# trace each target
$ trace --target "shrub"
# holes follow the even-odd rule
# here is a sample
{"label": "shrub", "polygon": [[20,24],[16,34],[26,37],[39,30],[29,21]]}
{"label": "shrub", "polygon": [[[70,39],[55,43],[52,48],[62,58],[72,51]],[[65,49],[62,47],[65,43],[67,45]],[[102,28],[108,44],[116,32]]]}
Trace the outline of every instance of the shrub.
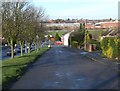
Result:
{"label": "shrub", "polygon": [[120,58],[120,52],[119,54],[120,48],[119,49],[120,43],[120,38],[116,37],[107,37],[102,40],[101,41],[101,47],[103,55],[109,58]]}
{"label": "shrub", "polygon": [[90,44],[96,44],[96,49],[99,50],[101,49],[100,42],[96,40],[91,39]]}
{"label": "shrub", "polygon": [[78,46],[78,42],[76,41],[72,41],[71,45],[73,48],[77,48]]}
{"label": "shrub", "polygon": [[57,41],[61,41],[61,39],[58,33],[58,31],[55,35],[55,40]]}

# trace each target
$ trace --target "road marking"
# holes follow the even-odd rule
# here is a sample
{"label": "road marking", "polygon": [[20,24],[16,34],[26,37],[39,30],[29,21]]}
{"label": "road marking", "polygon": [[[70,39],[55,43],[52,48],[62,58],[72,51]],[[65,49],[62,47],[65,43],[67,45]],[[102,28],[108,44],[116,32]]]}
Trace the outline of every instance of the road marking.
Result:
{"label": "road marking", "polygon": [[82,52],[79,54],[83,54],[84,55],[88,53],[89,52]]}
{"label": "road marking", "polygon": [[62,83],[60,82],[53,82],[56,84]]}
{"label": "road marking", "polygon": [[84,80],[84,78],[80,78],[75,80],[80,80],[78,81],[83,80]]}

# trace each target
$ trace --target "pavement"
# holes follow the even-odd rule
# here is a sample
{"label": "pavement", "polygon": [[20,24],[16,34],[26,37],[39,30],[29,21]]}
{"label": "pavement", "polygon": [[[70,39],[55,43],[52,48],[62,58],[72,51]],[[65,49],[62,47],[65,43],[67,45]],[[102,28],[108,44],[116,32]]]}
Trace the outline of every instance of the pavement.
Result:
{"label": "pavement", "polygon": [[92,59],[93,61],[97,61],[105,65],[109,65],[109,67],[113,67],[111,68],[119,71],[120,71],[120,65],[119,67],[120,63],[118,60],[114,59],[110,59],[103,57],[101,52],[99,51],[95,51],[91,52],[85,52],[87,53],[83,55],[85,56]]}
{"label": "pavement", "polygon": [[111,67],[112,65],[100,63],[99,61],[94,61],[82,54],[85,51],[64,47],[55,47],[55,46],[53,47],[39,58],[36,62],[31,65],[29,69],[17,82],[12,85],[11,89],[91,89],[118,89],[118,78],[120,78],[119,74],[117,69],[114,69]]}

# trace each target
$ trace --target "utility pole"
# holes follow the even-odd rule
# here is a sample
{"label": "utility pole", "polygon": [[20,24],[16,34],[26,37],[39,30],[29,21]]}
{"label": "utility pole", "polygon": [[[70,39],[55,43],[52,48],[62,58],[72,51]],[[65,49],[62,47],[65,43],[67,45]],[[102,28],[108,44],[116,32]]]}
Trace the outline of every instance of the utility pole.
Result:
{"label": "utility pole", "polygon": [[84,50],[86,50],[86,29],[85,31],[84,42]]}
{"label": "utility pole", "polygon": [[72,42],[71,35],[70,36],[70,48],[72,46]]}
{"label": "utility pole", "polygon": [[[84,32],[85,30],[84,42],[84,49],[86,52],[86,30],[88,29],[84,28],[85,29]],[[86,21],[85,24],[86,26]],[[85,26],[84,25],[84,27],[85,27]]]}

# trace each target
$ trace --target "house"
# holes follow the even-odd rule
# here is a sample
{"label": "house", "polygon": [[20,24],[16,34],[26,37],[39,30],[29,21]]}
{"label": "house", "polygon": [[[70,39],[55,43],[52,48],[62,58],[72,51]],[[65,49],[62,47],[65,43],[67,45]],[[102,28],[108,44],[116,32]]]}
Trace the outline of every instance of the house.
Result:
{"label": "house", "polygon": [[85,26],[86,29],[93,29],[94,27],[95,26],[91,23],[86,23]]}
{"label": "house", "polygon": [[61,40],[64,46],[69,46],[69,38],[71,33],[75,31],[73,29],[72,31],[67,33],[61,37]]}
{"label": "house", "polygon": [[102,33],[104,34],[101,35],[101,39],[102,39],[106,37],[120,37],[120,29],[117,29],[113,30],[108,30]]}
{"label": "house", "polygon": [[86,23],[86,28],[89,29],[107,29],[114,28],[118,28],[120,25],[119,21],[116,20],[116,21],[103,22],[99,22],[94,24],[90,23]]}
{"label": "house", "polygon": [[101,27],[102,29],[111,28],[117,28],[119,24],[119,22],[117,21],[113,21],[115,22],[103,22],[101,23]]}
{"label": "house", "polygon": [[64,35],[63,38],[62,43],[63,41],[63,45],[68,46],[69,46],[69,42],[68,42],[70,34],[68,33]]}

